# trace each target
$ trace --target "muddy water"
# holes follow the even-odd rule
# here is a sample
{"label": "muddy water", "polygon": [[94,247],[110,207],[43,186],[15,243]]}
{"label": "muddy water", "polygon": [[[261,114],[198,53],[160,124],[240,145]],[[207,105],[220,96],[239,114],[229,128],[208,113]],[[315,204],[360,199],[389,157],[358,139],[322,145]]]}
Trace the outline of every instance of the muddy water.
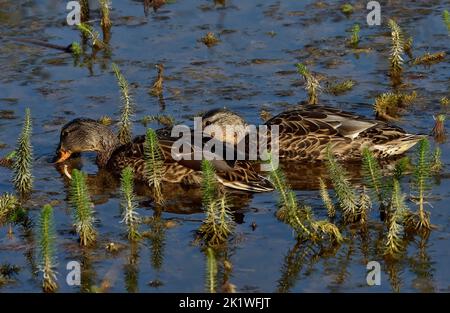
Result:
{"label": "muddy water", "polygon": [[[89,173],[89,185],[97,214],[100,238],[96,248],[80,249],[72,231],[71,212],[67,202],[67,181],[50,162],[58,143],[60,126],[76,117],[98,118],[106,114],[118,120],[120,100],[117,85],[109,64],[116,62],[130,82],[137,107],[133,133],[142,134],[146,128],[137,121],[148,114],[170,114],[179,122],[188,123],[194,114],[217,107],[226,107],[241,113],[252,124],[262,123],[259,113],[263,109],[275,114],[306,99],[302,81],[295,71],[295,63],[302,62],[323,78],[323,83],[352,78],[357,83],[354,89],[340,97],[324,93],[319,96],[322,103],[374,118],[372,106],[375,96],[392,88],[387,74],[390,37],[385,26],[367,27],[365,1],[353,1],[355,13],[347,17],[339,11],[342,1],[193,1],[175,1],[145,16],[142,1],[113,1],[110,54],[101,53],[75,62],[71,54],[11,40],[15,38],[33,38],[64,46],[80,39],[78,32],[65,24],[66,13],[64,1],[0,1],[0,156],[5,155],[14,148],[25,108],[30,106],[33,117],[34,174],[35,180],[33,197],[28,203],[30,224],[13,226],[13,236],[8,236],[8,227],[0,227],[0,263],[16,265],[19,269],[12,282],[0,287],[0,291],[37,292],[41,290],[36,244],[38,211],[47,202],[55,208],[59,291],[68,292],[89,291],[103,285],[107,291],[174,292],[205,291],[206,256],[202,249],[194,243],[194,235],[203,218],[198,190],[172,186],[166,190],[169,201],[163,213],[156,211],[144,188],[139,188],[139,213],[145,217],[156,216],[165,226],[158,233],[157,240],[145,239],[137,245],[130,245],[124,235],[125,227],[120,222],[118,183],[107,173],[97,171],[94,154],[86,154],[71,163]],[[450,221],[448,212],[450,148],[446,142],[441,147],[445,168],[440,178],[434,180],[430,200],[431,220],[437,227],[426,241],[418,237],[409,243],[407,255],[398,262],[385,262],[381,254],[385,231],[376,210],[372,211],[368,237],[362,237],[357,230],[348,227],[344,232],[347,241],[337,249],[327,252],[296,243],[289,228],[274,217],[277,207],[276,194],[235,194],[236,235],[218,255],[219,270],[218,279],[219,290],[224,281],[232,283],[238,291],[325,292],[373,292],[399,290],[404,292],[449,291],[450,281],[449,261]],[[449,50],[450,37],[441,17],[442,11],[449,8],[447,1],[381,1],[383,26],[389,17],[395,18],[404,30],[414,38],[414,55]],[[429,66],[406,66],[402,91],[419,93],[419,100],[406,110],[395,124],[415,133],[429,133],[433,125],[433,115],[443,111],[438,100],[449,95],[449,67],[448,56],[443,62]],[[299,198],[312,206],[317,217],[324,218],[327,213],[314,186],[318,173],[301,169],[290,174]],[[77,288],[65,284],[66,264],[73,259],[82,263],[82,285]],[[166,69],[163,99],[149,95],[148,91],[155,76],[157,63],[163,63]],[[373,260],[382,265],[381,286],[369,287],[366,283],[366,263]],[[350,50],[346,44],[350,29],[355,22],[361,25],[361,51]],[[0,168],[0,193],[12,191],[10,169]],[[198,41],[208,30],[216,33],[221,42],[209,49]],[[99,13],[94,5],[90,16],[99,31]],[[111,254],[104,247],[111,241],[122,248]],[[232,263],[231,273],[223,270],[224,259]],[[159,229],[153,225],[143,224],[142,231]],[[409,177],[402,182],[403,190],[408,190]]]}

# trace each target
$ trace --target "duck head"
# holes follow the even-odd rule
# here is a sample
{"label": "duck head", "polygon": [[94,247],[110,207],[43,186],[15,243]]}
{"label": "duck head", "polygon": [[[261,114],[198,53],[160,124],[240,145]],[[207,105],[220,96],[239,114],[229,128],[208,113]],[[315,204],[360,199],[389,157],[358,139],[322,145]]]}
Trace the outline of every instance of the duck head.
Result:
{"label": "duck head", "polygon": [[217,109],[209,111],[202,116],[202,124],[203,132],[208,135],[212,137],[221,141],[229,143],[235,145],[241,141],[244,138],[248,131],[248,125],[242,117],[235,113],[229,110],[225,109]]}
{"label": "duck head", "polygon": [[56,154],[55,163],[60,163],[65,161],[71,157],[74,153],[78,153],[90,151],[97,152],[97,163],[100,167],[104,167],[107,163],[112,153],[119,144],[119,142],[115,134],[106,126],[95,120],[82,118],[78,118],[68,123],[62,128],[60,136],[60,142]]}

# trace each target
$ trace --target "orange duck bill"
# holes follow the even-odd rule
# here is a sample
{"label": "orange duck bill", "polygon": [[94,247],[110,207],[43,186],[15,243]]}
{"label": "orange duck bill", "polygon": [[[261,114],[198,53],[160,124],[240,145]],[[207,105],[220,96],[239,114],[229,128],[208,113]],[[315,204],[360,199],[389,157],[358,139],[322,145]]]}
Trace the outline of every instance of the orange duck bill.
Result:
{"label": "orange duck bill", "polygon": [[63,149],[59,149],[57,153],[59,154],[55,157],[55,163],[61,163],[65,161],[70,158],[70,157],[72,153]]}

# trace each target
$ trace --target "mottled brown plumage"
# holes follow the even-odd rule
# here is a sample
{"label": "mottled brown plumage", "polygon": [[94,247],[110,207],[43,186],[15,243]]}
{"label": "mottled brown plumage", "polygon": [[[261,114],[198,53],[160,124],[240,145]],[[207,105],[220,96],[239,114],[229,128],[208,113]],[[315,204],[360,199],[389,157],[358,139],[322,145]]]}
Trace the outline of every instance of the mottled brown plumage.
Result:
{"label": "mottled brown plumage", "polygon": [[[109,128],[94,120],[88,119],[75,119],[64,126],[61,132],[60,142],[57,152],[58,156],[56,162],[62,162],[68,159],[72,154],[87,151],[97,151],[97,165],[118,174],[127,166],[132,166],[137,180],[146,181],[144,150],[145,136],[138,136],[131,143],[120,145],[118,139]],[[197,185],[201,183],[201,160],[175,160],[172,155],[172,146],[179,138],[170,136],[170,129],[162,129],[157,131],[158,139],[164,160],[163,173],[163,182],[180,183],[191,185]],[[225,186],[236,189],[257,192],[269,191],[273,189],[271,183],[266,179],[258,174],[250,163],[243,161],[226,161],[218,159],[211,161],[216,170],[218,180]],[[212,139],[204,135],[202,145]],[[192,154],[195,146],[190,146]]]}

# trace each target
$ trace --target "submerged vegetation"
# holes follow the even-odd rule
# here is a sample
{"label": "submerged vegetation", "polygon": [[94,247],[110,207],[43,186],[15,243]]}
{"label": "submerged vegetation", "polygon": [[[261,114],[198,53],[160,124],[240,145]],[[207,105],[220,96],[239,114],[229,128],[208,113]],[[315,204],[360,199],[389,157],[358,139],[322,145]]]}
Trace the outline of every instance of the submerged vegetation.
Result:
{"label": "submerged vegetation", "polygon": [[43,274],[43,278],[42,287],[44,292],[55,292],[58,287],[55,269],[56,265],[55,248],[56,233],[55,232],[54,225],[53,208],[49,205],[45,205],[41,212],[39,224],[40,231],[39,234],[39,246],[40,264],[40,268]]}

